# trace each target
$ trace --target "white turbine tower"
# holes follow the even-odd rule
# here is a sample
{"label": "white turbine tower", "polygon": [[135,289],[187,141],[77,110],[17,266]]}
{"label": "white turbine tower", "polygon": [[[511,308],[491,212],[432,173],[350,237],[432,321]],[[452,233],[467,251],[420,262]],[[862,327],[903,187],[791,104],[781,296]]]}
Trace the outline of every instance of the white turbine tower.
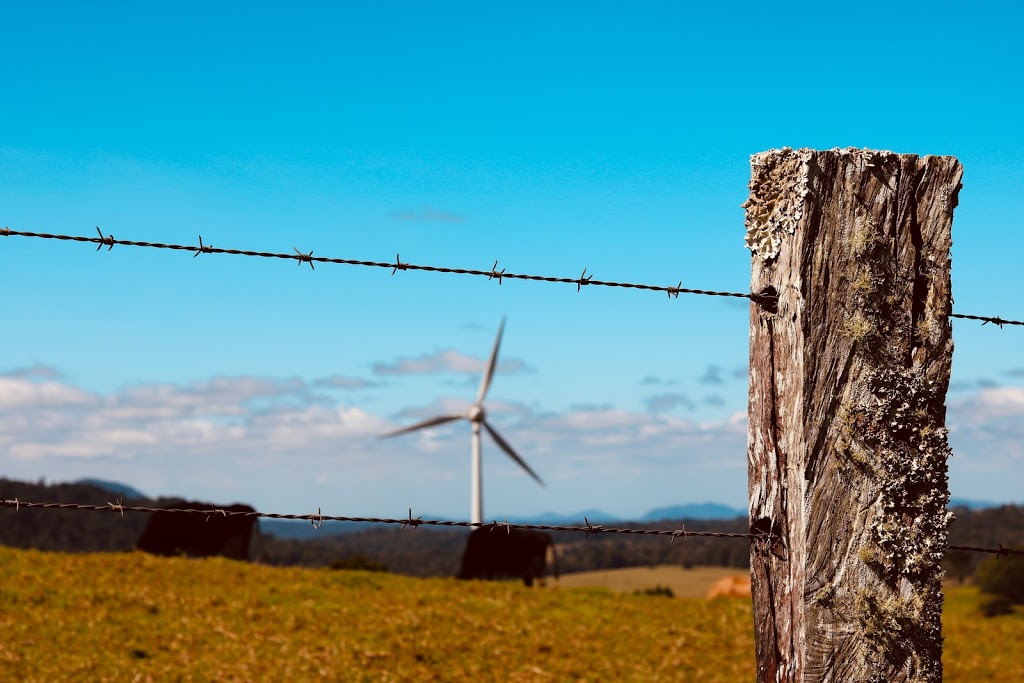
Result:
{"label": "white turbine tower", "polygon": [[513,449],[509,444],[486,420],[483,402],[492,380],[494,374],[505,321],[503,318],[489,359],[486,366],[475,402],[466,413],[460,414],[437,416],[381,436],[380,438],[387,438],[463,419],[470,421],[472,428],[471,503],[471,522],[476,523],[482,522],[482,474],[480,426],[484,427],[499,447],[514,461],[542,486],[546,486],[540,478]]}

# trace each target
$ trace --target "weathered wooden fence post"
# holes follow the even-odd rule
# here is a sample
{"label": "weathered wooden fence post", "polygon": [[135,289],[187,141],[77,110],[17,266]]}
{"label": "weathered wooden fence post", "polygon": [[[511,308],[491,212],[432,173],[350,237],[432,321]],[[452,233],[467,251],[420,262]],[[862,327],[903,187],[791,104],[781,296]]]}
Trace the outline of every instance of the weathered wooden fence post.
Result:
{"label": "weathered wooden fence post", "polygon": [[953,346],[949,321],[951,224],[963,170],[957,159],[854,149],[823,151],[783,149],[754,154],[745,223],[747,244],[753,253],[751,291],[766,297],[751,304],[748,463],[751,528],[771,538],[751,544],[751,563],[758,681],[941,681],[941,561],[948,534],[945,402]]}

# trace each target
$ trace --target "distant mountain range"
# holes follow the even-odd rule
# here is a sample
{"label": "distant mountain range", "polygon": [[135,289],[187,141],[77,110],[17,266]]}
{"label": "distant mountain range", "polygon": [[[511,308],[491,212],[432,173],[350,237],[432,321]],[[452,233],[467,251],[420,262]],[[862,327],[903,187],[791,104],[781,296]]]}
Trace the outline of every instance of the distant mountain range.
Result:
{"label": "distant mountain range", "polygon": [[83,478],[71,483],[89,485],[94,486],[127,498],[148,498],[145,494],[127,485],[122,483],[94,478]]}

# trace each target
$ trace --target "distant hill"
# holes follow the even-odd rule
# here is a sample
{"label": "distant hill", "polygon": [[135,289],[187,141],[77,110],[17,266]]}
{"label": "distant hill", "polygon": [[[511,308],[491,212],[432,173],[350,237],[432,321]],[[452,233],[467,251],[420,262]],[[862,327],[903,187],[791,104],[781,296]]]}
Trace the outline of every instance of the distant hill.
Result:
{"label": "distant hill", "polygon": [[509,521],[527,524],[560,525],[565,526],[582,524],[585,519],[593,523],[605,524],[622,521],[622,518],[600,510],[592,509],[572,514],[560,513],[548,511],[532,517],[526,517],[514,519],[510,518]]}
{"label": "distant hill", "polygon": [[88,485],[108,491],[127,498],[143,499],[148,497],[143,493],[134,488],[122,483],[94,478],[83,478],[72,483],[77,484]]}
{"label": "distant hill", "polygon": [[[0,545],[56,551],[84,552],[131,551],[148,521],[149,513],[136,513],[121,515],[105,512],[79,512],[71,510],[39,510],[2,508],[0,512]],[[30,483],[0,478],[0,497],[32,502],[85,504],[105,506],[115,497],[110,490],[86,483]],[[157,501],[132,499],[132,503],[153,506]]]}
{"label": "distant hill", "polygon": [[[326,521],[321,528],[314,528],[309,521],[264,519],[261,522],[261,531],[282,539],[303,541],[321,538],[328,536],[360,532],[375,528],[392,528],[387,524],[360,524]],[[583,524],[585,518],[595,524],[607,524],[624,521],[616,516],[597,510],[586,510],[572,515],[554,512],[545,512],[538,515],[525,517],[509,517],[508,521],[514,523],[559,526],[574,526]],[[422,518],[443,521],[454,521],[443,515],[433,515],[426,513]],[[503,522],[505,517],[499,516],[493,520]],[[483,520],[489,522],[491,518]]]}
{"label": "distant hill", "polygon": [[652,509],[643,517],[643,521],[676,520],[680,519],[699,520],[725,520],[748,516],[747,511],[712,502],[707,502],[698,504],[686,504]]}
{"label": "distant hill", "polygon": [[1004,504],[990,502],[956,498],[951,498],[949,502],[949,508],[962,507],[974,510],[985,510],[999,507]]}

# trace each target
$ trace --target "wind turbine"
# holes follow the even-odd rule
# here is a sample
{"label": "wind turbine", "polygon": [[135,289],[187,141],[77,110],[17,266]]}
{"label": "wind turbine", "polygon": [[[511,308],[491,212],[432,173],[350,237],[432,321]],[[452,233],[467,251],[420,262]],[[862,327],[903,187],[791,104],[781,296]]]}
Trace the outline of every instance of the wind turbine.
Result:
{"label": "wind turbine", "polygon": [[486,419],[483,402],[493,377],[505,322],[503,318],[498,331],[491,354],[485,369],[475,402],[466,413],[437,416],[383,435],[379,438],[387,438],[463,419],[468,420],[472,426],[471,500],[471,522],[476,523],[482,522],[482,473],[480,429],[482,425],[501,449],[543,487],[544,483],[540,478],[514,450]]}

